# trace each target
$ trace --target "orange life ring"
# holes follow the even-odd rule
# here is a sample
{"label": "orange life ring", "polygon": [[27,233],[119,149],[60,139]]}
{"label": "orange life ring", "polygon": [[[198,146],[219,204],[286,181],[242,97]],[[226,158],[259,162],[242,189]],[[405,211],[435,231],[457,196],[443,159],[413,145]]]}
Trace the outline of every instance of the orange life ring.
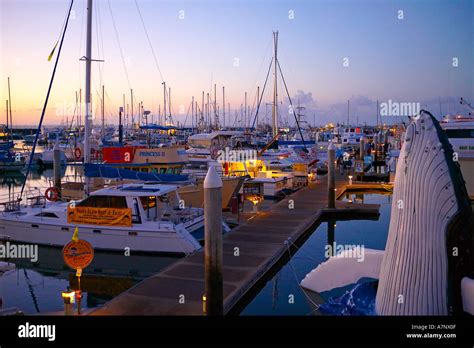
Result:
{"label": "orange life ring", "polygon": [[80,160],[82,156],[82,150],[78,147],[76,147],[74,151],[74,154],[77,160]]}
{"label": "orange life ring", "polygon": [[55,202],[56,201],[59,199],[59,190],[55,187],[49,187],[45,192],[45,198],[49,201]]}

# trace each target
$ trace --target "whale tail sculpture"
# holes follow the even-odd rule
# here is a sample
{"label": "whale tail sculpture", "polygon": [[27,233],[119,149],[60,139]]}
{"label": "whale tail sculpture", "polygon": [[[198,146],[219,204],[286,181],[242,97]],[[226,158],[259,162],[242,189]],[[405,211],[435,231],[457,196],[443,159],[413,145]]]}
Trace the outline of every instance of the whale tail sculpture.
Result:
{"label": "whale tail sculpture", "polygon": [[[429,112],[422,110],[412,121],[406,130],[405,141],[401,150],[396,173],[391,211],[391,218],[385,252],[382,256],[369,258],[365,261],[380,263],[377,265],[365,265],[366,274],[360,274],[360,268],[355,278],[361,278],[365,276],[374,277],[369,271],[380,270],[378,275],[379,281],[375,302],[375,310],[378,315],[439,315],[458,314],[464,311],[474,314],[474,282],[474,276],[474,221],[471,206],[459,165],[453,158],[453,150],[438,122]],[[332,284],[343,285],[337,278],[357,280],[343,273],[355,272],[353,260],[331,258],[308,274],[301,284],[305,288],[315,291],[329,289]]]}

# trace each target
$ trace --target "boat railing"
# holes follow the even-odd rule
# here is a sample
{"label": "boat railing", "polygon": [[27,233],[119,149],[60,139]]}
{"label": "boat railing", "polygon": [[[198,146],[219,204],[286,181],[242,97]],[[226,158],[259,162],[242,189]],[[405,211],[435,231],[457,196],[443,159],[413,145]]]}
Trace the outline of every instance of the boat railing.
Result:
{"label": "boat railing", "polygon": [[[227,173],[223,172],[219,172],[219,174],[223,177],[240,177],[248,175],[246,171],[244,170],[236,170],[234,171],[230,171]],[[193,171],[189,174],[196,178],[202,179],[203,177],[204,179],[207,174],[207,170],[204,170],[200,171]]]}
{"label": "boat railing", "polygon": [[175,224],[186,223],[194,220],[205,213],[203,209],[196,210],[190,207],[187,207],[183,209],[175,208],[176,209],[170,208],[164,210],[162,217],[165,221],[174,223]]}
{"label": "boat railing", "polygon": [[0,205],[0,211],[3,212],[10,212],[19,211],[20,209],[20,202],[17,200],[9,200],[11,201],[1,202]]}
{"label": "boat railing", "polygon": [[[39,188],[32,188],[24,191],[24,195],[25,199],[23,200],[15,199],[15,197],[10,194],[6,194],[0,195],[0,212],[12,212],[19,211],[22,206],[32,206],[30,207],[44,206],[46,202],[44,195],[42,195]],[[25,201],[27,203],[21,203]]]}

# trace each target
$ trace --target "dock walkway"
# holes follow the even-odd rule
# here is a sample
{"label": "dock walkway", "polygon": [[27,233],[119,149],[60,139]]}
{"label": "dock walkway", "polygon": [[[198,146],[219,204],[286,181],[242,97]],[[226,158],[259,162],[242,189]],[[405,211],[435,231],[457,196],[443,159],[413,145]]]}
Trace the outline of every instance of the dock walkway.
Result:
{"label": "dock walkway", "polygon": [[[307,238],[326,215],[337,220],[379,218],[379,205],[353,204],[338,201],[335,209],[327,209],[327,178],[321,178],[317,184],[302,189],[272,206],[266,211],[261,212],[244,222],[223,237],[223,251],[224,309],[225,313],[237,313],[243,302],[248,301],[249,295],[258,289],[278,263],[284,261],[288,254],[287,242],[288,238],[297,245]],[[202,299],[204,292],[204,253],[203,249],[178,261],[154,276],[144,280],[91,313],[93,315],[203,315]],[[336,176],[336,187],[338,192],[344,191],[348,178]]]}

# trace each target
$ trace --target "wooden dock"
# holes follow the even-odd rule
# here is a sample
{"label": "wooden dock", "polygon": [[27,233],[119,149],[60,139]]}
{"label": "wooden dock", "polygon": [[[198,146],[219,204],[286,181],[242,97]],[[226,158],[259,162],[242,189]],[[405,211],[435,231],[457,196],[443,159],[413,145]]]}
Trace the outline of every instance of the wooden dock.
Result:
{"label": "wooden dock", "polygon": [[[301,244],[314,230],[319,223],[323,221],[325,216],[339,220],[356,219],[378,219],[380,206],[376,205],[337,202],[335,209],[327,209],[327,182],[325,177],[316,184],[302,189],[272,206],[269,210],[260,212],[237,227],[223,237],[224,310],[226,314],[237,314],[243,306],[277,270],[278,266],[288,258],[288,238],[296,245]],[[90,315],[203,315],[204,273],[204,252],[201,250],[178,261],[154,276],[146,279],[96,310],[92,311]],[[336,185],[338,193],[344,191],[348,179],[336,176]]]}

